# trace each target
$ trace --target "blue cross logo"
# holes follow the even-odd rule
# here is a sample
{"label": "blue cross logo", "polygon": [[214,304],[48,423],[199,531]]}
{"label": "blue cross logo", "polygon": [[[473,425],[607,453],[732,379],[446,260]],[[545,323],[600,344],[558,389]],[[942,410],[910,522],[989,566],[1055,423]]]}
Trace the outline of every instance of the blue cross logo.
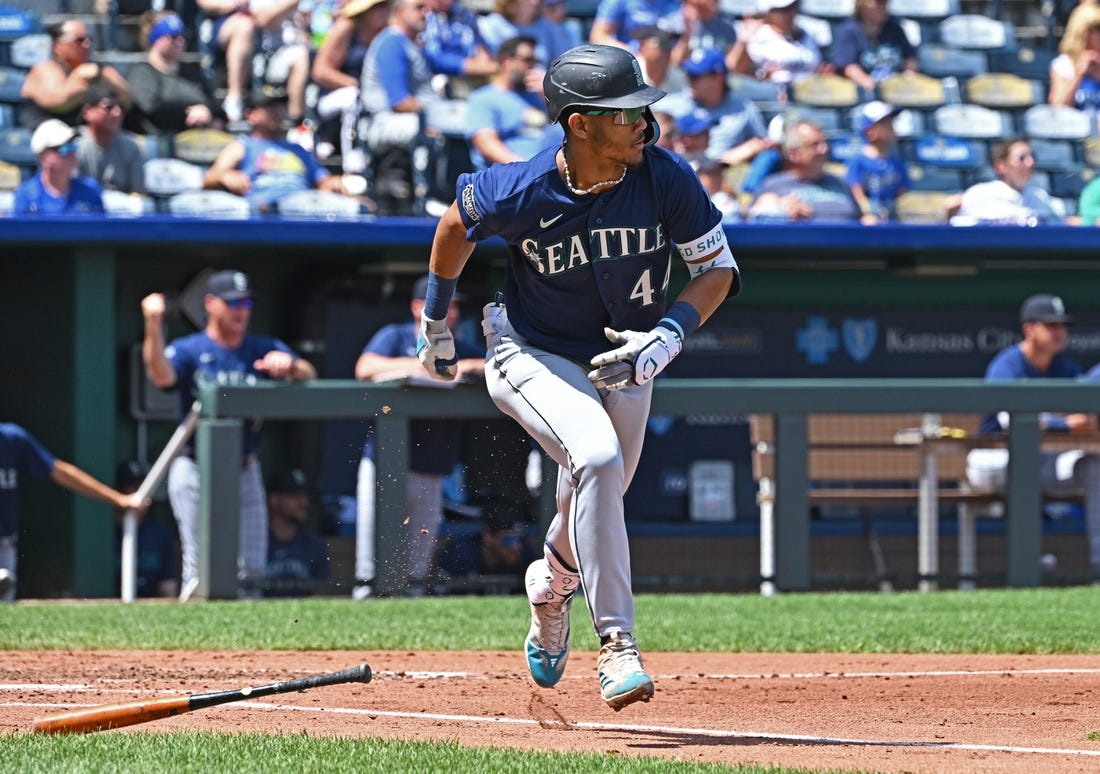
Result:
{"label": "blue cross logo", "polygon": [[804,327],[796,332],[796,348],[805,354],[807,362],[814,364],[825,364],[829,361],[831,354],[839,348],[839,336],[835,328],[830,327],[825,317],[814,316],[808,318]]}

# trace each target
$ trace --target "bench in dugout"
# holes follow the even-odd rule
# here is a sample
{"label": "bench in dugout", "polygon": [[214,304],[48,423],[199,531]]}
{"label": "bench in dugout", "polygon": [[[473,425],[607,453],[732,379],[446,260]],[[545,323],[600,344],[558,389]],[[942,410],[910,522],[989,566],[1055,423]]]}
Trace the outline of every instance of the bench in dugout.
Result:
{"label": "bench in dugout", "polygon": [[[920,482],[925,464],[922,423],[925,416],[915,413],[862,415],[810,414],[807,421],[807,470],[810,486],[807,497],[811,513],[827,520],[830,516],[851,517],[853,512],[861,519],[878,586],[882,590],[892,590],[897,573],[888,569],[875,524],[875,516],[894,514],[901,508],[908,519],[920,503]],[[1003,494],[998,491],[975,490],[967,483],[967,454],[971,449],[998,445],[977,433],[979,416],[971,414],[943,414],[936,429],[936,482],[939,507],[956,507],[958,520],[958,580],[961,588],[972,588],[977,576],[977,515],[999,515],[1003,510]],[[753,415],[750,420],[754,478],[758,483],[762,530],[770,523],[777,493],[775,483],[775,429],[772,415]],[[762,577],[768,591],[769,576],[762,553]],[[1080,502],[1082,493],[1074,493],[1067,499]],[[934,583],[936,578],[919,578]]]}

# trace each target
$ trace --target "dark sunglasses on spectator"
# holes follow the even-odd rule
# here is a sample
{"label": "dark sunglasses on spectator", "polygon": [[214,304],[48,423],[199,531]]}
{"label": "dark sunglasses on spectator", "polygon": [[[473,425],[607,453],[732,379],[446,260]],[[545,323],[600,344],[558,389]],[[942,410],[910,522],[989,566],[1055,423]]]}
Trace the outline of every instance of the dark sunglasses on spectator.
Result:
{"label": "dark sunglasses on spectator", "polygon": [[1013,160],[1019,163],[1022,163],[1028,160],[1035,158],[1032,152],[1023,152],[1013,155]]}
{"label": "dark sunglasses on spectator", "polygon": [[77,149],[76,142],[70,141],[50,149],[61,155],[70,155],[75,153]]}
{"label": "dark sunglasses on spectator", "polygon": [[254,299],[247,297],[246,298],[232,299],[224,299],[224,303],[230,308],[235,309],[241,308],[246,309],[252,309],[254,305]]}

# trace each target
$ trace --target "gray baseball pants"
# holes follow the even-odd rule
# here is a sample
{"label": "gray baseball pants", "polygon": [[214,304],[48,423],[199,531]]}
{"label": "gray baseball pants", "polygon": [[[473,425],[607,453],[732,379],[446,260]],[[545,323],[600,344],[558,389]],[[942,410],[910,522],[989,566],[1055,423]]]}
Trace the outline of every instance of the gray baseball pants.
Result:
{"label": "gray baseball pants", "polygon": [[[426,579],[430,577],[436,542],[443,513],[443,475],[406,471],[406,510],[408,521],[405,527],[409,549],[409,577],[413,579]],[[376,467],[374,461],[363,457],[359,467],[356,498],[357,515],[356,528],[356,579],[374,582],[376,570],[375,537],[376,529]]]}

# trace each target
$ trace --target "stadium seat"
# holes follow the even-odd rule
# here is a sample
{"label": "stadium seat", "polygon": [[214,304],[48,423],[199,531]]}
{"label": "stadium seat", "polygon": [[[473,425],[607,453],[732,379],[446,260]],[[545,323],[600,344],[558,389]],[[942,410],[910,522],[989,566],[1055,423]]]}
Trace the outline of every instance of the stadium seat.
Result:
{"label": "stadium seat", "polygon": [[754,101],[763,112],[768,112],[767,108],[771,108],[772,112],[782,112],[786,109],[786,105],[780,101],[780,89],[778,85],[770,81],[762,81],[750,76],[739,74],[730,74],[727,78],[727,84],[729,91],[737,96]]}
{"label": "stadium seat", "polygon": [[210,165],[225,146],[237,139],[235,135],[225,131],[209,128],[190,128],[176,134],[173,143],[173,157],[193,164]]}
{"label": "stadium seat", "polygon": [[924,31],[920,23],[914,19],[896,18],[896,20],[902,28],[908,40],[915,49],[919,49],[924,41]]}
{"label": "stadium seat", "polygon": [[120,191],[109,189],[103,191],[103,202],[106,214],[111,217],[140,217],[146,215],[153,214],[156,210],[155,202],[151,197],[135,193],[127,193]]}
{"label": "stadium seat", "polygon": [[1028,109],[1024,114],[1022,120],[1023,133],[1030,138],[1083,140],[1095,134],[1093,120],[1088,113],[1069,106],[1053,106],[1046,104],[1040,104]]}
{"label": "stadium seat", "polygon": [[830,158],[834,161],[846,164],[853,158],[860,153],[864,144],[863,140],[858,134],[852,133],[844,133],[836,136],[829,140],[830,154]]}
{"label": "stadium seat", "polygon": [[827,58],[827,52],[833,42],[833,27],[827,19],[799,14],[795,20],[796,24],[808,33],[821,51],[823,56]]}
{"label": "stadium seat", "polygon": [[948,218],[947,206],[949,194],[942,191],[921,191],[916,190],[905,192],[898,197],[895,203],[895,218],[902,223],[919,224],[942,224],[947,222]]}
{"label": "stadium seat", "polygon": [[[758,0],[719,0],[719,6],[722,13],[732,18],[738,19],[746,15],[751,15],[756,13],[759,7]],[[567,0],[567,8],[569,8],[572,0]]]}
{"label": "stadium seat", "polygon": [[919,73],[898,73],[887,77],[878,84],[878,95],[884,101],[898,107],[932,110],[948,103],[948,96],[943,83],[940,79]]}
{"label": "stadium seat", "polygon": [[198,190],[202,188],[204,170],[200,166],[175,158],[157,158],[146,160],[143,165],[145,188],[152,196],[169,197],[187,191]]}
{"label": "stadium seat", "polygon": [[1042,51],[1030,46],[1021,46],[1015,50],[1005,51],[993,51],[988,53],[988,62],[990,70],[996,72],[1008,72],[1030,80],[1037,80],[1048,86],[1050,79],[1050,73],[1049,69],[1053,56],[1052,51]]}
{"label": "stadium seat", "polygon": [[9,128],[18,126],[18,119],[15,105],[10,104],[0,104],[0,129]]}
{"label": "stadium seat", "polygon": [[933,115],[934,128],[938,134],[974,139],[996,140],[1009,138],[1014,132],[1012,119],[1008,113],[970,104],[950,104],[936,109]]}
{"label": "stadium seat", "polygon": [[21,93],[22,85],[26,78],[26,71],[18,68],[10,67],[0,67],[0,103],[19,104],[22,100]]}
{"label": "stadium seat", "polygon": [[1043,86],[1037,81],[1029,80],[1010,73],[989,72],[971,77],[965,84],[964,91],[968,102],[996,109],[1022,110],[1044,102],[1045,96]]}
{"label": "stadium seat", "polygon": [[796,81],[790,89],[791,102],[816,107],[852,107],[860,102],[859,90],[855,83],[849,79],[835,74],[814,74]]}
{"label": "stadium seat", "polygon": [[799,9],[801,13],[824,19],[845,20],[853,16],[855,0],[799,0]]}
{"label": "stadium seat", "polygon": [[41,31],[42,23],[34,12],[4,5],[0,5],[0,41],[14,41],[25,35]]}
{"label": "stadium seat", "polygon": [[924,166],[941,167],[959,169],[978,169],[988,164],[988,150],[984,141],[937,135],[925,135],[915,139],[907,145],[908,151],[907,156],[909,160]]}
{"label": "stadium seat", "polygon": [[1082,164],[1082,160],[1078,158],[1074,142],[1067,140],[1036,138],[1028,139],[1035,159],[1036,168],[1053,171],[1066,171],[1079,168]]}
{"label": "stadium seat", "polygon": [[0,161],[4,161],[24,167],[37,167],[37,158],[30,146],[31,131],[21,127],[14,127],[8,129],[0,130]]}
{"label": "stadium seat", "polygon": [[921,73],[936,78],[950,77],[965,78],[989,71],[987,54],[983,51],[966,51],[925,42],[918,50],[918,66]]}
{"label": "stadium seat", "polygon": [[842,120],[840,111],[836,109],[798,105],[792,105],[790,112],[798,118],[809,120],[818,124],[826,135],[831,137],[848,131],[847,122]]}
{"label": "stadium seat", "polygon": [[1088,168],[1080,168],[1075,170],[1059,172],[1049,174],[1049,185],[1047,189],[1052,196],[1060,198],[1067,198],[1077,200],[1085,186],[1095,177],[1096,171]]}
{"label": "stadium seat", "polygon": [[996,50],[1005,51],[1014,49],[1016,45],[1015,28],[1011,23],[997,20],[979,14],[958,14],[944,20],[938,25],[940,42],[945,46],[963,49],[978,49],[986,51]]}
{"label": "stadium seat", "polygon": [[912,138],[920,135],[925,132],[925,116],[916,110],[904,109],[895,117],[894,126],[896,136],[900,139]]}
{"label": "stadium seat", "polygon": [[168,202],[168,211],[172,216],[232,220],[246,220],[252,216],[252,209],[247,199],[222,190],[200,190],[196,191],[185,191],[171,197]]}
{"label": "stadium seat", "polygon": [[1100,137],[1092,137],[1085,140],[1082,146],[1082,153],[1085,164],[1094,168],[1100,167]]}
{"label": "stadium seat", "polygon": [[960,5],[959,0],[889,0],[887,10],[892,17],[899,17],[917,20],[940,21],[948,17],[960,13]]}
{"label": "stadium seat", "polygon": [[6,217],[10,216],[14,206],[14,191],[8,190],[0,190],[0,217]]}
{"label": "stadium seat", "polygon": [[19,186],[23,180],[22,171],[20,167],[9,162],[0,161],[0,190],[12,190]]}
{"label": "stadium seat", "polygon": [[52,41],[48,34],[42,33],[35,33],[22,36],[11,43],[9,53],[9,63],[15,67],[29,70],[33,65],[50,58],[52,50]]}
{"label": "stadium seat", "polygon": [[312,190],[305,190],[289,194],[279,199],[276,208],[279,215],[283,217],[327,220],[358,219],[361,213],[361,206],[358,200],[335,192]]}
{"label": "stadium seat", "polygon": [[927,166],[916,164],[909,164],[907,167],[912,185],[912,190],[919,191],[960,192],[966,187],[966,178],[961,170],[943,167]]}

